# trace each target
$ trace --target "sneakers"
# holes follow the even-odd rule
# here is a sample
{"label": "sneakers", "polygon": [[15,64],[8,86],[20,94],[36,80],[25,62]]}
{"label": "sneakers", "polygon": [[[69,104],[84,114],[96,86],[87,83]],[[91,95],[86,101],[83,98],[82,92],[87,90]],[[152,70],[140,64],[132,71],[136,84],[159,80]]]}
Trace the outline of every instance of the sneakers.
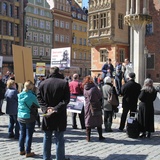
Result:
{"label": "sneakers", "polygon": [[31,153],[26,153],[26,159],[27,157],[31,157],[35,156],[35,153],[34,152],[29,152]]}

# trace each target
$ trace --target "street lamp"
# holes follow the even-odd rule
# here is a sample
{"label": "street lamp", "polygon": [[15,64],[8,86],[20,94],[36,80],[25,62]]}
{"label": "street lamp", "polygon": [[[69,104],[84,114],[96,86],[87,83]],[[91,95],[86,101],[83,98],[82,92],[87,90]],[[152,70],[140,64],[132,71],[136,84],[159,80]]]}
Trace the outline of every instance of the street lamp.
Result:
{"label": "street lamp", "polygon": [[145,78],[146,80],[146,76],[147,66],[147,61],[148,51],[147,46],[144,47],[144,51],[145,63]]}

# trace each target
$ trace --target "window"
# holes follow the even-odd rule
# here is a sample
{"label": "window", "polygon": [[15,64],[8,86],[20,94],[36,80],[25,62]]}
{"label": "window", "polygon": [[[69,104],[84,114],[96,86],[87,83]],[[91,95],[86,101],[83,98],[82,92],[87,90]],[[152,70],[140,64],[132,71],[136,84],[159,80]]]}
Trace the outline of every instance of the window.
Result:
{"label": "window", "polygon": [[76,52],[74,52],[74,57],[72,58],[76,59]]}
{"label": "window", "polygon": [[59,20],[55,20],[55,26],[58,27],[59,27]]}
{"label": "window", "polygon": [[78,38],[74,37],[73,44],[77,44],[77,39]]}
{"label": "window", "polygon": [[42,20],[40,20],[40,28],[45,28],[44,25],[44,21]]}
{"label": "window", "polygon": [[82,53],[79,53],[79,59],[82,59]]}
{"label": "window", "polygon": [[69,29],[69,24],[70,23],[66,22],[66,29]]}
{"label": "window", "polygon": [[84,59],[86,59],[86,53],[84,53]]}
{"label": "window", "polygon": [[38,55],[38,48],[39,47],[35,46],[33,48],[33,55],[36,55],[34,56]]}
{"label": "window", "polygon": [[55,37],[55,41],[59,41],[59,34],[56,34]]}
{"label": "window", "polygon": [[87,32],[87,27],[84,27],[84,32]]}
{"label": "window", "polygon": [[38,27],[39,26],[38,23],[38,19],[33,19],[33,25],[34,27]]}
{"label": "window", "polygon": [[66,36],[66,43],[69,43],[69,36]]}
{"label": "window", "polygon": [[124,62],[124,61],[125,57],[124,59],[125,55],[125,50],[124,49],[120,49],[119,52],[120,58],[120,62]]}
{"label": "window", "polygon": [[100,20],[101,20],[100,24],[100,28],[105,28],[106,26],[106,13],[104,13],[100,15]]}
{"label": "window", "polygon": [[147,58],[147,69],[154,69],[155,59],[155,55],[153,54],[148,57]]}
{"label": "window", "polygon": [[49,57],[50,57],[50,48],[46,48],[46,56]]}
{"label": "window", "polygon": [[26,36],[27,40],[32,40],[32,32],[27,32],[27,38]]}
{"label": "window", "polygon": [[76,18],[74,17],[76,17],[76,13],[74,12],[72,12],[72,17]]}
{"label": "window", "polygon": [[79,39],[79,44],[82,45],[82,38]]}
{"label": "window", "polygon": [[101,51],[100,49],[100,62],[106,62],[108,58],[108,51],[106,49],[102,49]]}
{"label": "window", "polygon": [[75,23],[73,26],[74,31],[75,30],[77,30],[77,25]]}
{"label": "window", "polygon": [[88,59],[91,60],[91,53],[88,54]]}
{"label": "window", "polygon": [[79,31],[82,31],[82,26],[79,26]]}
{"label": "window", "polygon": [[60,35],[60,42],[64,42],[64,35]]}
{"label": "window", "polygon": [[49,30],[50,30],[50,22],[47,21],[46,24],[46,29]]}
{"label": "window", "polygon": [[63,28],[64,28],[64,21],[61,21],[60,23],[60,27]]}
{"label": "window", "polygon": [[83,20],[86,20],[86,15],[83,15]]}
{"label": "window", "polygon": [[123,29],[123,14],[118,14],[118,25],[119,29]]}
{"label": "window", "polygon": [[30,26],[32,26],[32,18],[31,17],[27,17],[27,24]]}
{"label": "window", "polygon": [[34,14],[38,14],[38,8],[34,8]]}
{"label": "window", "polygon": [[98,15],[94,15],[93,18],[93,29],[98,29]]}
{"label": "window", "polygon": [[152,35],[153,33],[153,23],[149,23],[151,24],[147,24],[146,27],[146,36]]}
{"label": "window", "polygon": [[46,35],[46,43],[50,43],[51,42],[51,38],[50,35]]}
{"label": "window", "polygon": [[42,56],[44,56],[44,47],[40,47],[40,51],[39,55]]}
{"label": "window", "polygon": [[15,24],[14,31],[14,36],[18,37],[19,35],[19,25],[17,24]]}
{"label": "window", "polygon": [[12,25],[13,27],[12,23],[9,22],[8,25],[8,35],[12,36],[13,34]]}
{"label": "window", "polygon": [[40,9],[40,15],[43,16],[44,16],[44,10]]}
{"label": "window", "polygon": [[81,14],[78,14],[78,19],[81,19]]}
{"label": "window", "polygon": [[19,7],[15,7],[15,11],[14,12],[15,18],[19,18]]}
{"label": "window", "polygon": [[12,17],[13,15],[13,7],[10,3],[9,8],[9,16]]}
{"label": "window", "polygon": [[84,41],[84,46],[86,46],[86,39],[84,39],[84,40],[83,43]]}
{"label": "window", "polygon": [[40,34],[40,42],[43,43],[44,43],[44,34]]}
{"label": "window", "polygon": [[38,42],[38,34],[37,33],[33,33],[33,41]]}
{"label": "window", "polygon": [[7,15],[7,3],[3,2],[3,5],[2,8],[3,6],[2,11],[2,15]]}

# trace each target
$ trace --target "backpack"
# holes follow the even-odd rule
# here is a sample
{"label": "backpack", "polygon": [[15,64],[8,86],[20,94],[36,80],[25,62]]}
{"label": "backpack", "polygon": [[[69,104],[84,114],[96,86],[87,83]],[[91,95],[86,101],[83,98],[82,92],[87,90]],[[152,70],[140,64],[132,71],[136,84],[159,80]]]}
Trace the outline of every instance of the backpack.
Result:
{"label": "backpack", "polygon": [[119,101],[118,97],[116,93],[115,87],[111,87],[111,88],[108,94],[108,101],[112,106],[113,111],[116,113],[118,113],[118,108],[117,108],[119,105]]}

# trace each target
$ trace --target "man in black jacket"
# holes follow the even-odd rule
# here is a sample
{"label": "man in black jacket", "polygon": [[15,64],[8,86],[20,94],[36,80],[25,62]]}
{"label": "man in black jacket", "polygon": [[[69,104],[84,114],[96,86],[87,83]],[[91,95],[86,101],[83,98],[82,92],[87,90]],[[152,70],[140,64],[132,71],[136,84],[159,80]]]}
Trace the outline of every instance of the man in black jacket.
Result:
{"label": "man in black jacket", "polygon": [[122,102],[122,106],[123,110],[122,114],[121,119],[119,130],[122,131],[123,131],[123,130],[125,126],[126,118],[129,111],[131,112],[135,112],[137,111],[137,107],[138,97],[140,93],[141,89],[141,85],[135,82],[135,73],[131,72],[133,73],[129,73],[129,78],[128,82],[123,85],[121,89],[121,93],[123,97]]}
{"label": "man in black jacket", "polygon": [[70,100],[70,94],[68,82],[62,79],[62,75],[59,73],[59,69],[58,67],[54,67],[50,69],[50,76],[40,84],[38,94],[37,92],[37,97],[42,110],[44,114],[44,116],[42,122],[42,130],[44,130],[43,151],[43,160],[47,160],[51,159],[51,152],[52,136],[53,131],[54,133],[56,144],[56,160],[65,160],[65,153],[64,136],[64,132],[66,129],[67,124],[67,120],[66,107]]}

